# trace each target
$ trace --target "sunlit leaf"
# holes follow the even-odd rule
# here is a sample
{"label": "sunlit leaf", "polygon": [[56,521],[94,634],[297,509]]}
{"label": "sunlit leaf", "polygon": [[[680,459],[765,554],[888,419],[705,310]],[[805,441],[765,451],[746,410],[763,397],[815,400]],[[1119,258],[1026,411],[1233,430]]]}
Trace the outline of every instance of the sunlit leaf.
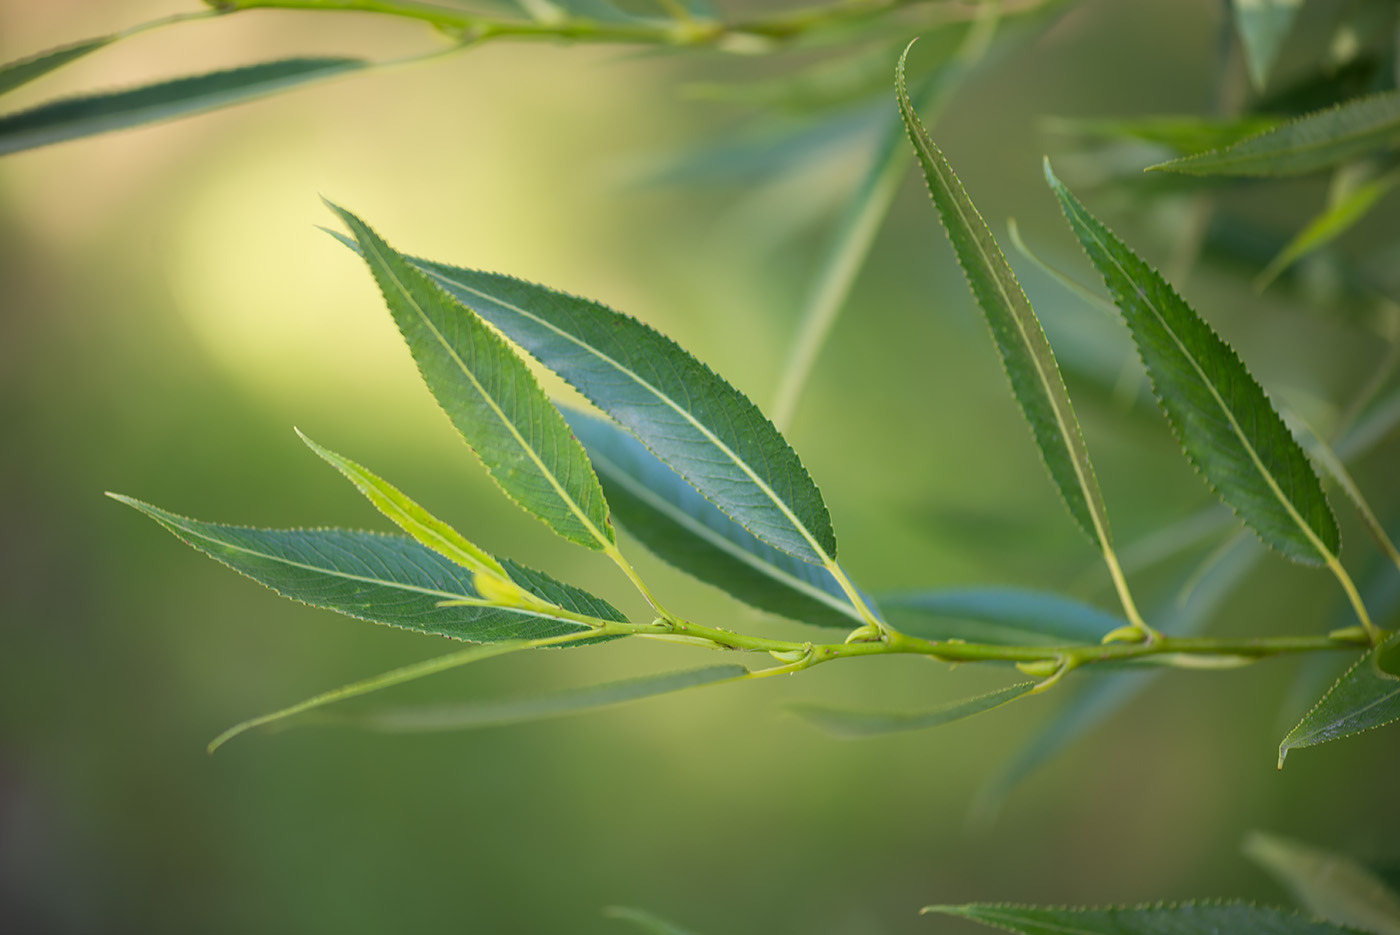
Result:
{"label": "sunlit leaf", "polygon": [[880,597],[880,605],[896,628],[909,635],[930,640],[958,639],[973,642],[1001,644],[1053,643],[1098,643],[1104,635],[1125,625],[1126,620],[1097,608],[1054,593],[1007,587],[992,588],[957,588],[888,594]]}
{"label": "sunlit leaf", "polygon": [[1280,745],[1279,764],[1281,769],[1290,750],[1332,741],[1381,727],[1400,719],[1400,634],[1369,651],[1346,672],[1288,734]]}
{"label": "sunlit leaf", "polygon": [[1356,929],[1316,920],[1286,910],[1256,906],[1240,902],[1188,903],[1132,907],[1082,908],[1059,907],[1048,908],[1002,904],[973,904],[958,906],[928,906],[922,912],[957,916],[1021,935],[1203,935],[1207,933],[1234,933],[1254,935],[1365,935]]}
{"label": "sunlit leaf", "polygon": [[1255,280],[1255,288],[1262,291],[1281,273],[1307,254],[1331,242],[1351,228],[1371,211],[1375,206],[1400,180],[1400,171],[1393,171],[1357,185],[1311,220],[1295,235]]}
{"label": "sunlit leaf", "polygon": [[343,74],[368,67],[365,60],[346,58],[296,58],[244,67],[147,85],[134,89],[59,100],[0,117],[0,155],[77,138],[212,110],[285,90],[298,85]]}
{"label": "sunlit leaf", "polygon": [[742,678],[750,671],[741,665],[730,664],[628,679],[564,691],[506,699],[430,705],[419,705],[349,713],[328,718],[333,721],[382,732],[405,733],[464,730],[531,722],[591,711],[632,701]]}
{"label": "sunlit leaf", "polygon": [[434,282],[496,327],[638,437],[657,456],[752,534],[778,549],[819,565],[833,562],[837,545],[824,501],[795,452],[752,402],[670,339],[641,322],[598,303],[507,276],[413,260]]}
{"label": "sunlit leaf", "polygon": [[1016,398],[1031,427],[1043,459],[1070,512],[1080,527],[1106,554],[1111,553],[1111,536],[1103,500],[1074,411],[1049,342],[1008,262],[947,161],[920,122],[907,93],[904,75],[907,48],[896,72],[896,88],[902,114],[933,199],[970,286],[988,322]]}
{"label": "sunlit leaf", "polygon": [[1251,80],[1256,89],[1263,89],[1304,0],[1231,0],[1236,27],[1240,35]]}
{"label": "sunlit leaf", "polygon": [[586,448],[607,494],[616,521],[663,560],[759,609],[809,623],[848,629],[864,621],[829,571],[771,547],[748,532],[692,487],[629,433],[609,421],[569,411],[565,417]]}
{"label": "sunlit leaf", "polygon": [[[116,499],[142,511],[189,545],[291,599],[369,621],[455,639],[478,642],[544,638],[590,630],[579,622],[551,617],[544,609],[489,606],[473,587],[472,572],[407,537],[335,529],[269,530],[207,523],[183,517],[127,497],[112,495]],[[616,609],[587,593],[510,562],[501,563],[516,583],[563,609],[610,621],[626,620]],[[444,606],[449,601],[477,602]]]}
{"label": "sunlit leaf", "polygon": [[1400,935],[1400,895],[1362,864],[1342,854],[1312,847],[1261,832],[1253,832],[1244,841],[1244,852],[1284,886],[1302,908],[1313,915],[1380,935]]}
{"label": "sunlit leaf", "polygon": [[500,336],[414,265],[394,251],[354,214],[333,207],[351,230],[430,391],[496,481],[510,497],[565,538],[593,549],[607,549],[615,543],[607,503],[585,452],[522,359]]}
{"label": "sunlit leaf", "polygon": [[1140,259],[1087,210],[1054,175],[1046,161],[1045,174],[1079,240],[1113,296],[1139,350],[1157,397],[1188,457],[1216,492],[1270,545],[1297,562],[1334,565],[1340,544],[1338,529],[1318,479],[1305,454],[1237,355],[1181,298],[1152,267]]}
{"label": "sunlit leaf", "polygon": [[785,709],[825,732],[841,738],[856,738],[935,727],[988,711],[1020,697],[1033,689],[1037,683],[1029,681],[1014,684],[988,693],[954,702],[924,712],[881,712],[852,710],[805,702],[788,703]]}
{"label": "sunlit leaf", "polygon": [[1197,175],[1254,176],[1281,176],[1296,175],[1336,166],[1370,154],[1400,138],[1400,91],[1390,91],[1344,102],[1333,107],[1312,113],[1232,145],[1159,164],[1149,169]]}

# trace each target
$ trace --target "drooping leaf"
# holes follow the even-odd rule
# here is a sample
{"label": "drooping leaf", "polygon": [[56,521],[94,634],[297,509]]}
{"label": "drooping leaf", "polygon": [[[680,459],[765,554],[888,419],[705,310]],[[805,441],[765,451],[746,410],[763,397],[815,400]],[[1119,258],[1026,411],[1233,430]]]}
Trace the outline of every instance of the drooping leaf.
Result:
{"label": "drooping leaf", "polygon": [[648,935],[691,935],[691,933],[648,911],[632,907],[613,906],[604,910],[605,916],[629,922]]}
{"label": "drooping leaf", "polygon": [[1235,23],[1242,43],[1251,80],[1256,90],[1263,89],[1304,0],[1231,0]]}
{"label": "drooping leaf", "polygon": [[1131,141],[1161,145],[1184,155],[1188,155],[1228,146],[1273,128],[1280,122],[1276,117],[1253,115],[1230,118],[1208,117],[1193,115],[1156,115],[1136,118],[1050,118],[1045,121],[1047,128],[1058,133],[1080,137]]}
{"label": "drooping leaf", "polygon": [[593,549],[610,549],[615,539],[603,493],[585,452],[522,359],[480,319],[389,246],[354,214],[332,206],[351,230],[428,387],[456,427],[507,495],[566,539]]}
{"label": "drooping leaf", "polygon": [[1207,933],[1234,933],[1254,935],[1365,935],[1357,930],[1328,922],[1313,920],[1299,914],[1276,908],[1255,906],[1241,902],[1187,903],[1131,907],[1085,908],[1023,906],[1004,904],[973,904],[958,906],[928,906],[922,912],[957,916],[1022,935],[1203,935]]}
{"label": "drooping leaf", "polygon": [[1231,145],[1162,163],[1148,169],[1196,175],[1259,176],[1267,177],[1298,175],[1347,163],[1390,145],[1400,136],[1400,91],[1390,91],[1347,101],[1330,108],[1312,113]]}
{"label": "drooping leaf", "polygon": [[1245,838],[1243,851],[1289,891],[1301,908],[1313,915],[1380,935],[1400,935],[1400,895],[1361,863],[1345,855],[1312,847],[1261,832],[1253,832]]}
{"label": "drooping leaf", "polygon": [[661,559],[757,608],[807,623],[848,629],[865,621],[828,570],[773,548],[749,533],[647,450],[636,438],[611,422],[576,412],[566,412],[566,419],[587,450],[602,483],[616,520]]}
{"label": "drooping leaf", "polygon": [[1003,705],[1031,691],[1038,683],[1029,680],[974,697],[957,701],[923,712],[885,712],[850,710],[813,703],[798,702],[785,705],[786,709],[810,724],[836,737],[851,739],[935,727],[975,715]]}
{"label": "drooping leaf", "polygon": [[337,76],[368,67],[370,62],[351,58],[297,58],[265,63],[147,85],[133,89],[55,101],[0,117],[0,155],[91,135],[212,110],[271,94],[313,81]]}
{"label": "drooping leaf", "polygon": [[1111,552],[1111,535],[1102,497],[1074,411],[1049,342],[1007,260],[943,154],[926,132],[909,98],[904,75],[907,47],[896,71],[896,88],[901,112],[932,197],[971,288],[987,320],[1020,408],[1026,417],[1046,465],[1077,525],[1107,554]]}
{"label": "drooping leaf", "polygon": [[817,564],[833,563],[837,547],[825,503],[794,451],[752,402],[670,339],[641,322],[598,303],[507,276],[414,259],[413,263],[447,292],[496,327],[638,437],[656,455],[756,537],[781,550]]}
{"label": "drooping leaf", "polygon": [[1400,552],[1375,513],[1346,466],[1333,448],[1300,417],[1296,420],[1306,430],[1309,451],[1327,474],[1342,490],[1353,505],[1376,544],[1385,555],[1396,567],[1400,569]]}
{"label": "drooping leaf", "polygon": [[[111,495],[151,517],[184,542],[279,593],[294,600],[369,621],[455,639],[477,642],[546,638],[591,629],[577,622],[555,618],[540,609],[494,607],[483,603],[442,606],[445,601],[481,601],[468,570],[406,537],[335,529],[269,530],[207,523],[183,517],[125,496]],[[541,574],[507,562],[502,564],[517,583],[562,609],[621,623],[626,618],[601,600]]]}
{"label": "drooping leaf", "polygon": [[1320,744],[1382,727],[1400,719],[1400,635],[1396,635],[1369,651],[1346,672],[1288,734],[1280,745],[1279,762],[1280,769],[1290,750]]}
{"label": "drooping leaf", "polygon": [[1307,458],[1260,387],[1234,352],[1162,278],[1085,209],[1054,175],[1046,161],[1045,175],[1076,235],[1113,296],[1139,350],[1156,395],[1189,459],[1225,502],[1272,547],[1301,563],[1334,565],[1340,545],[1339,531],[1318,479]]}
{"label": "drooping leaf", "polygon": [[1256,290],[1262,291],[1286,269],[1311,252],[1331,242],[1351,228],[1370,212],[1400,180],[1400,172],[1393,171],[1357,185],[1311,220],[1296,234],[1259,275],[1254,282]]}
{"label": "drooping leaf", "polygon": [[1097,643],[1106,634],[1127,624],[1122,618],[1081,602],[1054,593],[1007,587],[983,588],[959,588],[880,595],[879,603],[893,625],[906,635],[933,640],[961,639],[968,642],[1011,644]]}
{"label": "drooping leaf", "polygon": [[0,65],[0,94],[4,94],[18,87],[106,46],[119,37],[112,35],[107,35],[67,45],[28,57]]}
{"label": "drooping leaf", "polygon": [[469,541],[456,530],[430,514],[391,485],[362,466],[319,445],[298,430],[299,437],[318,455],[346,476],[377,509],[420,543],[472,571],[481,571],[504,578],[507,574],[494,557]]}
{"label": "drooping leaf", "polygon": [[[989,821],[998,813],[1008,797],[1029,776],[1109,718],[1150,685],[1161,672],[1112,672],[1078,680],[1055,691],[1069,696],[1045,725],[992,776],[978,793],[971,812],[983,821]],[[1255,538],[1239,536],[1222,552],[1214,554],[1188,577],[1189,591],[1178,587],[1153,615],[1164,633],[1175,636],[1189,636],[1200,633],[1238,583],[1261,559],[1265,551]]]}
{"label": "drooping leaf", "polygon": [[410,733],[474,729],[530,722],[586,712],[628,702],[745,677],[749,670],[740,665],[730,664],[628,679],[566,691],[507,699],[452,704],[422,705],[350,713],[329,718],[333,721],[382,732]]}

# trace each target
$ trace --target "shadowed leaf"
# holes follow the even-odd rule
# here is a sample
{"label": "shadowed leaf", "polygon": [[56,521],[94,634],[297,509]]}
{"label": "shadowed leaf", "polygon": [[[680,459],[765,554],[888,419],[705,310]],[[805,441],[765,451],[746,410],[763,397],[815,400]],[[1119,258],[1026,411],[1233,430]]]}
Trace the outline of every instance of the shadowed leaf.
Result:
{"label": "shadowed leaf", "polygon": [[1400,896],[1362,864],[1344,855],[1312,847],[1261,832],[1252,832],[1244,841],[1244,852],[1289,891],[1300,906],[1311,914],[1380,935],[1400,935]]}
{"label": "shadowed leaf", "polygon": [[1241,39],[1251,80],[1257,90],[1263,89],[1304,0],[1231,0],[1235,23]]}
{"label": "shadowed leaf", "polygon": [[1039,643],[1097,643],[1106,634],[1127,624],[1122,618],[1094,607],[1054,593],[1007,587],[946,589],[881,595],[880,605],[895,626],[908,635],[931,640],[961,639],[970,642],[1010,644]]}
{"label": "shadowed leaf", "polygon": [[1130,907],[1085,908],[1055,907],[1049,908],[1000,904],[974,904],[958,906],[928,906],[922,912],[957,916],[1021,935],[1204,935],[1208,933],[1234,933],[1254,935],[1364,935],[1357,930],[1327,922],[1311,920],[1299,914],[1280,909],[1256,906],[1240,902],[1188,903]]}
{"label": "shadowed leaf", "polygon": [[975,715],[1003,705],[1031,691],[1037,683],[1029,681],[1014,684],[985,694],[947,704],[928,711],[911,713],[859,711],[801,702],[787,704],[784,708],[814,726],[837,737],[848,739],[935,727]]}

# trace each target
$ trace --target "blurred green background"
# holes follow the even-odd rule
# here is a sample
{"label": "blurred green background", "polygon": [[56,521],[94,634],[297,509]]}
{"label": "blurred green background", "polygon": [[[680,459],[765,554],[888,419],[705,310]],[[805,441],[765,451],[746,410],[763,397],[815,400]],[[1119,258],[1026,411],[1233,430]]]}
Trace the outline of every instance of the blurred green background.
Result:
{"label": "blurred green background", "polygon": [[[1280,660],[1229,673],[1171,673],[1016,790],[994,823],[969,820],[976,791],[1063,703],[1056,691],[942,730],[856,743],[831,740],[780,713],[785,698],[916,708],[1001,684],[1006,674],[888,658],[824,667],[796,678],[684,694],[573,719],[457,735],[389,737],[318,728],[243,737],[211,759],[203,744],[230,723],[450,646],[290,603],[186,548],[146,519],[101,496],[114,489],[202,519],[260,525],[384,527],[353,490],[301,446],[291,426],[372,467],[489,549],[544,568],[643,613],[607,563],[561,542],[496,492],[424,390],[363,266],[322,232],[321,193],[363,215],[401,250],[519,275],[606,301],[666,331],[763,405],[771,398],[832,214],[801,223],[848,192],[865,152],[853,146],[780,186],[650,184],[668,157],[727,138],[736,112],[680,93],[686,82],[760,74],[763,61],[503,43],[429,65],[346,80],[197,118],[15,155],[0,162],[0,929],[16,932],[624,932],[603,906],[643,905],[700,932],[903,933],[972,929],[914,914],[925,903],[988,900],[1094,903],[1208,897],[1285,898],[1238,854],[1244,832],[1259,827],[1366,856],[1396,854],[1399,754],[1393,729],[1298,753],[1277,773],[1274,748],[1299,704],[1287,695],[1299,664]],[[1057,502],[921,185],[908,180],[788,433],[829,502],[847,568],[869,591],[991,582],[1057,588],[1112,607],[1093,555]],[[1040,117],[1214,111],[1224,11],[1217,2],[1091,0],[961,89],[935,132],[995,231],[1014,213],[1029,239],[1089,279],[1039,174],[1041,153],[1081,159]],[[1202,262],[1178,285],[1277,395],[1345,402],[1385,352],[1373,329],[1296,284],[1256,296],[1238,270]],[[423,28],[366,17],[267,11],[155,32],[116,46],[15,95],[12,104],[300,52],[404,54],[433,45]],[[1120,541],[1130,542],[1211,502],[1148,403],[1126,407],[1091,379],[1070,375]],[[481,698],[716,661],[682,646],[610,646],[497,660],[398,690],[399,698]],[[1341,600],[1329,577],[1268,556],[1215,619],[1216,632],[1318,633],[1336,624]],[[187,2],[0,1],[0,58],[7,59],[193,6]],[[771,633],[812,632],[752,613],[631,546],[640,568],[672,605],[701,621]],[[1181,203],[1142,207],[1085,191],[1086,200],[1148,258],[1170,268]],[[1113,355],[1123,340],[1014,256],[1052,335],[1099,328]],[[1252,209],[1283,238],[1319,207],[1323,185],[1305,181]],[[1383,516],[1400,510],[1393,437],[1355,466]],[[1357,253],[1400,235],[1393,199],[1340,244]],[[1364,579],[1377,554],[1336,496],[1352,569]],[[1149,596],[1190,570],[1210,545],[1141,578]]]}

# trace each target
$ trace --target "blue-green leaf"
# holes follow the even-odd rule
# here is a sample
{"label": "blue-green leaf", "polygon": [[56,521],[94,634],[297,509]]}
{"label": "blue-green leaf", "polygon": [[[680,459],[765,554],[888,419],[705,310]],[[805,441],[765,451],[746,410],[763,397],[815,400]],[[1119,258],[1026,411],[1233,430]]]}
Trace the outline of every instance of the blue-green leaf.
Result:
{"label": "blue-green leaf", "polygon": [[1094,607],[1054,593],[1007,587],[959,588],[881,595],[879,604],[897,629],[911,636],[933,640],[957,639],[972,642],[1000,644],[1054,643],[1097,643],[1106,634],[1127,624],[1122,618]]}
{"label": "blue-green leaf", "polygon": [[1235,23],[1241,39],[1251,80],[1257,91],[1263,89],[1304,0],[1231,0]]}
{"label": "blue-green leaf", "polygon": [[816,564],[833,563],[837,544],[824,501],[795,452],[752,402],[670,339],[637,320],[597,303],[507,276],[413,260],[434,282],[496,327],[638,437],[654,453],[727,514],[769,545]]}
{"label": "blue-green leaf", "polygon": [[1236,902],[1200,903],[1189,902],[1133,907],[1085,908],[1056,907],[1048,908],[1002,904],[973,904],[957,906],[928,906],[922,912],[957,916],[1021,935],[1205,935],[1209,933],[1247,935],[1364,935],[1356,929],[1316,920],[1285,910]]}
{"label": "blue-green leaf", "polygon": [[661,559],[757,608],[803,622],[847,629],[865,622],[829,570],[780,551],[759,540],[709,501],[631,435],[609,421],[574,412],[566,412],[566,419],[585,446],[602,483],[616,520]]}
{"label": "blue-green leaf", "polygon": [[117,35],[107,35],[67,45],[28,57],[0,65],[0,94],[4,94],[18,87],[104,47],[117,39]]}
{"label": "blue-green leaf", "polygon": [[1038,683],[1030,681],[1015,684],[974,697],[957,701],[923,712],[883,712],[850,710],[813,703],[800,702],[787,704],[785,709],[816,727],[834,736],[849,739],[935,727],[975,715],[1003,705],[1031,691]]}
{"label": "blue-green leaf", "polygon": [[604,494],[583,449],[523,361],[506,342],[475,315],[394,250],[356,216],[333,206],[352,232],[425,381],[443,409],[506,494],[565,538],[593,549],[610,550],[615,541]]}
{"label": "blue-green leaf", "polygon": [[1312,847],[1261,832],[1253,832],[1245,839],[1243,851],[1286,888],[1303,909],[1314,915],[1379,935],[1400,935],[1400,894],[1389,888],[1383,880],[1359,862],[1343,854]]}
{"label": "blue-green leaf", "polygon": [[1088,211],[1054,175],[1046,161],[1045,175],[1076,235],[1113,296],[1137,346],[1158,399],[1188,457],[1216,492],[1266,543],[1297,562],[1335,566],[1340,540],[1334,517],[1311,464],[1260,387],[1231,348],[1209,327],[1151,266],[1143,261]]}
{"label": "blue-green leaf", "polygon": [[632,701],[742,678],[750,671],[741,665],[730,664],[633,678],[559,692],[498,700],[411,706],[349,713],[327,719],[381,732],[406,733],[463,730],[523,723],[582,713]]}
{"label": "blue-green leaf", "polygon": [[[206,523],[180,516],[125,496],[111,496],[141,511],[189,545],[291,599],[369,621],[465,641],[484,642],[552,637],[591,629],[578,622],[550,617],[546,610],[489,606],[474,588],[471,571],[406,537],[335,529],[271,530]],[[592,595],[507,561],[502,563],[514,582],[562,609],[620,623],[625,619],[618,611]],[[443,606],[443,602],[476,602]]]}
{"label": "blue-green leaf", "polygon": [[1346,672],[1288,734],[1280,745],[1279,768],[1292,749],[1316,745],[1382,727],[1400,719],[1400,635],[1395,635],[1379,646],[1369,651]]}
{"label": "blue-green leaf", "polygon": [[943,154],[925,130],[909,98],[905,82],[906,49],[896,70],[896,90],[901,112],[932,197],[969,285],[990,327],[1018,403],[1028,421],[1047,468],[1074,520],[1107,556],[1112,553],[1111,535],[1103,500],[1073,408],[1053,352],[1041,326],[1007,260]]}
{"label": "blue-green leaf", "polygon": [[1154,165],[1150,169],[1197,175],[1254,176],[1287,176],[1307,173],[1353,161],[1393,144],[1400,135],[1400,91],[1390,91],[1347,101],[1330,108],[1314,112],[1228,146]]}
{"label": "blue-green leaf", "polygon": [[297,58],[265,63],[147,85],[133,89],[55,101],[0,117],[0,155],[91,135],[212,110],[285,90],[294,86],[366,68],[369,62],[350,58]]}

